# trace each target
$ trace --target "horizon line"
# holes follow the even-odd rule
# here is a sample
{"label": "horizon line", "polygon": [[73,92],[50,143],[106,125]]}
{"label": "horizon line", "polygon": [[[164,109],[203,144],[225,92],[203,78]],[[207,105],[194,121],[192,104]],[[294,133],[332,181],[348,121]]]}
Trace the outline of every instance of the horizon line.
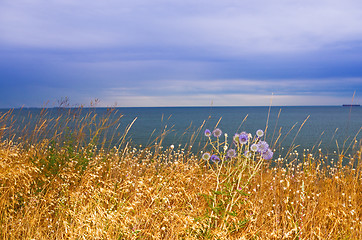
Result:
{"label": "horizon line", "polygon": [[69,109],[86,108],[84,109],[95,108],[102,109],[102,108],[106,109],[111,108],[117,109],[118,108],[211,108],[216,107],[214,108],[228,107],[232,108],[233,107],[343,107],[362,106],[359,104],[343,104],[339,105],[274,105],[268,105],[246,106],[240,106],[222,105],[212,106],[214,105],[208,106],[203,105],[187,106],[68,106],[64,107],[60,106],[50,107],[24,107],[26,106],[18,107],[0,107],[0,109],[8,109],[6,110],[15,109]]}

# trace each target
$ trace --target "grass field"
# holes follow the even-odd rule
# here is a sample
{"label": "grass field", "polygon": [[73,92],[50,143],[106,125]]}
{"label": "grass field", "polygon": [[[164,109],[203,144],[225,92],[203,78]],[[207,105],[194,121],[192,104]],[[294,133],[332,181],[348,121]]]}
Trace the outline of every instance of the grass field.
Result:
{"label": "grass field", "polygon": [[[152,146],[135,148],[126,141],[127,130],[114,148],[102,147],[105,140],[102,133],[117,125],[117,121],[107,117],[98,122],[92,115],[80,120],[69,114],[69,121],[62,122],[58,119],[48,119],[45,112],[38,120],[36,127],[32,129],[23,128],[21,137],[11,137],[16,125],[10,111],[0,115],[0,239],[362,239],[362,182],[361,141],[357,134],[348,146],[350,154],[345,156],[342,150],[334,160],[324,155],[322,150],[313,152],[308,149],[298,152],[293,149],[285,156],[274,155],[270,160],[257,152],[244,153],[255,143],[260,143],[261,139],[253,137],[243,144],[225,145],[224,134],[218,137],[210,136],[208,152],[212,155],[217,155],[218,159],[211,161],[205,152],[194,154],[178,146],[162,146],[162,134]],[[231,157],[225,153],[233,147],[237,152]],[[73,120],[75,128],[70,130],[67,124]]]}

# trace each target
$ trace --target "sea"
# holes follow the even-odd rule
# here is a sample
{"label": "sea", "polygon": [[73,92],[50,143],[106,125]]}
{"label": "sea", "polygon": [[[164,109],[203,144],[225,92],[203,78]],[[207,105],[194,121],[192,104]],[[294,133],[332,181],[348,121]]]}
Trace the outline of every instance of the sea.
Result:
{"label": "sea", "polygon": [[[322,151],[326,154],[350,152],[361,144],[362,112],[362,107],[326,106],[288,106],[256,107],[211,107],[143,107],[111,108],[84,108],[80,111],[76,108],[50,108],[46,109],[30,108],[12,109],[12,121],[14,131],[10,134],[20,136],[23,126],[34,127],[40,119],[48,118],[53,119],[70,112],[79,119],[90,113],[97,115],[97,120],[108,116],[110,120],[120,119],[107,130],[104,139],[112,139],[107,142],[108,147],[116,146],[128,128],[126,139],[130,146],[139,147],[144,147],[161,144],[163,148],[169,148],[172,144],[176,148],[186,148],[194,152],[200,152],[208,141],[204,134],[205,129],[213,130],[217,127],[221,129],[223,134],[220,140],[224,140],[224,133],[226,133],[230,142],[235,133],[245,132],[250,133],[254,136],[258,129],[265,131],[265,140],[280,153],[284,153],[292,147],[299,152],[306,151],[315,152]],[[4,114],[10,109],[0,109],[0,114]],[[6,138],[15,136],[3,134],[2,138]],[[72,131],[72,125],[68,123],[68,131]]]}

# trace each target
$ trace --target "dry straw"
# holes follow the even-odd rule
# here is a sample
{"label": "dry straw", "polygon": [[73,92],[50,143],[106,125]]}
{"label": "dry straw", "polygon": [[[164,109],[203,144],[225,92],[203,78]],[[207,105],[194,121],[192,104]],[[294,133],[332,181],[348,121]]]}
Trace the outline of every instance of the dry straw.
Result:
{"label": "dry straw", "polygon": [[[126,139],[127,130],[121,137],[113,133],[119,128],[120,115],[113,109],[103,116],[91,112],[83,117],[79,114],[80,109],[63,109],[58,117],[50,118],[45,109],[37,118],[35,126],[18,130],[11,110],[0,115],[0,239],[362,239],[362,184],[361,143],[357,134],[348,145],[350,156],[341,151],[338,159],[331,159],[320,151],[313,155],[308,149],[299,153],[292,149],[286,157],[275,156],[268,162],[256,157],[253,161],[238,154],[234,160],[211,164],[201,158],[201,153],[194,155],[186,148],[171,146],[162,149],[162,140],[167,129],[159,136],[156,144],[141,148],[134,148]],[[110,141],[106,136],[121,140],[114,149],[106,144]],[[193,144],[201,131],[201,127],[189,142]],[[271,146],[277,146],[278,138]],[[223,146],[219,139],[216,144]]]}

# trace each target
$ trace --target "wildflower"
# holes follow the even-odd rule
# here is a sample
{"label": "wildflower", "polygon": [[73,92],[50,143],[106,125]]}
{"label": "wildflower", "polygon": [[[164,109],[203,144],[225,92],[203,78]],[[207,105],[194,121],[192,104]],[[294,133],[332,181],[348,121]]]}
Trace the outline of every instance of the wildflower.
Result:
{"label": "wildflower", "polygon": [[226,161],[232,160],[231,159],[231,157],[227,155],[226,155],[224,159]]}
{"label": "wildflower", "polygon": [[173,144],[170,146],[171,150],[173,150],[174,149],[174,145]]}
{"label": "wildflower", "polygon": [[207,152],[203,154],[202,157],[203,160],[208,161],[210,158],[210,153]]}
{"label": "wildflower", "polygon": [[248,158],[252,157],[251,156],[251,152],[247,150],[247,151],[244,152],[244,156]]}
{"label": "wildflower", "polygon": [[266,152],[262,153],[262,157],[266,160],[268,160],[272,159],[273,155],[273,153],[269,148]]}
{"label": "wildflower", "polygon": [[250,146],[250,150],[254,152],[256,152],[260,149],[259,148],[257,144],[253,144]]}
{"label": "wildflower", "polygon": [[239,141],[239,134],[235,134],[233,138],[233,141],[236,143],[240,142]]}
{"label": "wildflower", "polygon": [[216,137],[217,137],[217,138],[221,136],[222,132],[219,128],[215,128],[217,129],[213,130],[212,134]]}
{"label": "wildflower", "polygon": [[227,144],[225,144],[224,149],[225,152],[228,148]]}
{"label": "wildflower", "polygon": [[263,130],[260,129],[256,131],[256,135],[259,137],[262,137],[264,134]]}
{"label": "wildflower", "polygon": [[227,156],[231,158],[235,157],[236,156],[236,152],[235,149],[229,149],[227,152]]}
{"label": "wildflower", "polygon": [[258,151],[261,153],[265,153],[269,148],[269,147],[268,143],[264,141],[260,141],[258,144]]}
{"label": "wildflower", "polygon": [[206,137],[210,137],[211,135],[211,131],[208,129],[206,129],[204,133]]}
{"label": "wildflower", "polygon": [[210,159],[213,163],[214,162],[220,161],[220,158],[216,155],[212,155]]}
{"label": "wildflower", "polygon": [[246,132],[242,132],[239,136],[239,140],[241,144],[246,144],[248,142],[249,138],[248,134]]}

